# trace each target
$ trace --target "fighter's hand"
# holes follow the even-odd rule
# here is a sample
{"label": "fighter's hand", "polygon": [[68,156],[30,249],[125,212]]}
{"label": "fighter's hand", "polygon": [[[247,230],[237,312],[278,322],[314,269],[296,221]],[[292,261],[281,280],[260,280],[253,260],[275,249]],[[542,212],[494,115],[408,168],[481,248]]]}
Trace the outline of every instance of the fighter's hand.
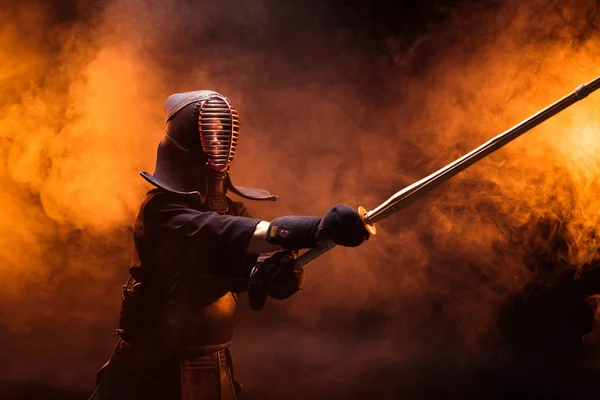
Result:
{"label": "fighter's hand", "polygon": [[370,237],[370,233],[366,228],[358,212],[346,205],[336,205],[325,214],[321,220],[319,228],[319,240],[329,239],[338,245],[349,247],[357,247]]}
{"label": "fighter's hand", "polygon": [[294,268],[294,257],[291,251],[280,251],[256,265],[251,274],[251,282],[249,292],[250,307],[254,310],[259,310],[263,308],[267,295],[278,300],[286,299],[294,294],[302,288],[304,280],[304,270]]}

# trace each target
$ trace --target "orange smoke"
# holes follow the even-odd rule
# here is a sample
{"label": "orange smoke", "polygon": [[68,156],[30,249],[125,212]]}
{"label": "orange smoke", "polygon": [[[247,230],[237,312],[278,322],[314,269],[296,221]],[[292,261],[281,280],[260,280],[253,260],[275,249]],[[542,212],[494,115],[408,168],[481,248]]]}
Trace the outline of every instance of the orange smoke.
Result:
{"label": "orange smoke", "polygon": [[[600,214],[595,194],[598,190],[599,152],[598,96],[592,96],[549,121],[459,177],[452,185],[459,190],[450,192],[451,201],[437,199],[432,210],[438,211],[442,208],[466,208],[469,212],[460,214],[454,221],[441,211],[442,233],[464,235],[472,224],[468,219],[475,219],[472,233],[476,243],[487,234],[482,225],[492,229],[486,241],[508,239],[518,233],[530,239],[541,222],[547,220],[561,224],[561,229],[555,233],[564,236],[569,248],[565,254],[557,254],[569,264],[579,269],[597,259],[599,248],[596,235]],[[462,148],[490,136],[489,132],[503,130],[573,90],[577,84],[589,81],[597,72],[596,65],[600,56],[596,41],[591,39],[577,46],[566,40],[539,49],[529,48],[526,42],[518,43],[526,36],[516,35],[514,41],[490,46],[487,52],[481,52],[461,65],[462,74],[455,70],[439,84],[444,86],[444,95],[433,95],[428,107],[439,116],[456,121],[443,129],[443,136],[447,143],[456,143]],[[479,223],[485,214],[476,209],[486,203],[500,213],[485,223]],[[519,62],[511,64],[505,57],[517,50]],[[464,185],[474,181],[487,182],[463,191]],[[544,242],[535,245],[543,246],[550,243],[553,238],[545,238]],[[440,160],[439,155],[433,155],[434,159]]]}
{"label": "orange smoke", "polygon": [[[55,380],[89,387],[94,369],[109,352],[118,304],[118,282],[124,278],[131,247],[128,230],[147,185],[136,175],[139,170],[153,170],[155,148],[163,128],[162,101],[173,92],[213,88],[230,97],[241,115],[241,138],[231,174],[236,184],[264,187],[281,196],[278,204],[248,204],[258,217],[267,219],[286,214],[321,214],[337,202],[373,208],[394,192],[439,168],[599,75],[600,33],[589,27],[598,15],[593,2],[575,2],[546,13],[546,2],[509,3],[497,12],[485,12],[464,22],[460,11],[407,49],[400,39],[390,38],[388,48],[395,65],[373,67],[381,55],[353,48],[339,56],[315,60],[309,70],[278,59],[268,49],[260,53],[225,41],[212,43],[211,28],[223,28],[211,13],[224,11],[210,4],[189,23],[190,10],[174,2],[159,2],[150,7],[136,0],[115,0],[90,20],[58,23],[51,9],[35,1],[0,14],[0,155],[0,275],[0,297],[13,307],[6,311],[10,338],[29,335],[15,350],[16,354],[34,342],[31,355],[49,343],[69,344],[70,360],[85,368],[73,371],[56,349],[39,368]],[[382,355],[390,349],[406,355],[396,342],[442,345],[451,332],[458,346],[475,347],[480,337],[493,328],[498,307],[531,280],[543,277],[536,256],[550,257],[554,265],[583,272],[599,258],[600,188],[600,93],[596,93],[462,173],[410,209],[379,224],[379,235],[359,249],[337,249],[307,269],[307,286],[303,293],[277,306],[301,325],[315,328],[334,316],[340,324],[353,320],[359,312],[385,309],[394,326],[382,328]],[[232,26],[265,26],[269,10],[246,4],[229,15]],[[382,75],[386,84],[372,92],[352,80],[365,74]],[[22,380],[35,374],[26,368],[14,368],[12,374]],[[61,328],[68,325],[81,340],[60,337]],[[276,48],[287,46],[280,37],[270,36]],[[253,353],[240,341],[240,357]],[[318,30],[313,36],[326,41],[327,36]],[[70,289],[87,282],[86,290]],[[50,334],[37,333],[43,325]],[[439,318],[430,310],[440,307]]]}

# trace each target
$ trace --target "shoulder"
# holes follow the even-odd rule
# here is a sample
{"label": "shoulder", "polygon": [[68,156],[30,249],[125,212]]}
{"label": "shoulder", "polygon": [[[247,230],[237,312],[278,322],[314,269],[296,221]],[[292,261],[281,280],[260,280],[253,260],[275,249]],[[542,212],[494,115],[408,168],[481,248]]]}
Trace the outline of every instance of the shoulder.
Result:
{"label": "shoulder", "polygon": [[[140,210],[140,215],[147,219],[152,217],[153,215],[187,210],[198,212],[210,211],[205,205],[191,195],[184,195],[173,193],[159,189],[154,189],[148,192],[141,205]],[[239,201],[235,201],[227,197],[229,208],[228,215],[237,216],[250,217],[249,213],[243,202]]]}
{"label": "shoulder", "polygon": [[140,207],[140,215],[146,218],[150,218],[155,215],[171,211],[191,209],[196,208],[192,196],[176,194],[160,189],[154,189],[149,191],[143,201]]}

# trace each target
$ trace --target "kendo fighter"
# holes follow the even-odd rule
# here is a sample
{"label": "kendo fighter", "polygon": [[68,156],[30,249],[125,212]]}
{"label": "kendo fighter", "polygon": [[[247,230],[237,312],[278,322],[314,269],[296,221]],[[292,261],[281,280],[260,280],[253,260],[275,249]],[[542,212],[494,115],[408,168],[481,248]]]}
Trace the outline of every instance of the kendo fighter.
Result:
{"label": "kendo fighter", "polygon": [[97,388],[89,400],[231,400],[236,399],[242,387],[234,379],[229,347],[232,337],[238,293],[248,291],[251,309],[260,310],[268,297],[283,300],[295,294],[303,285],[303,270],[294,265],[294,256],[299,250],[314,248],[327,241],[343,246],[358,246],[370,237],[358,213],[346,205],[335,205],[321,217],[309,216],[282,216],[269,222],[251,217],[243,204],[228,197],[228,191],[249,200],[276,200],[267,190],[233,186],[230,175],[230,167],[237,148],[240,131],[239,115],[228,98],[214,91],[201,90],[171,95],[165,102],[166,128],[158,147],[156,165],[153,175],[142,171],[141,176],[154,186],[142,202],[134,227],[134,253],[130,267],[130,277],[123,289],[122,305],[118,330],[119,340],[109,360],[97,374]]}

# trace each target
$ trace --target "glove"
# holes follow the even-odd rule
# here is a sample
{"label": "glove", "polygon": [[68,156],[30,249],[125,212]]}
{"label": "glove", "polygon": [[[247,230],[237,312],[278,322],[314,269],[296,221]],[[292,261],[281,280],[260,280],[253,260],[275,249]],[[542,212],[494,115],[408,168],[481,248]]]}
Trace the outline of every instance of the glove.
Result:
{"label": "glove", "polygon": [[265,303],[267,295],[278,300],[282,300],[290,297],[302,288],[304,280],[304,274],[303,269],[294,269],[294,255],[289,251],[280,251],[256,265],[251,274],[251,282],[249,290],[249,294],[250,306],[252,310],[258,310],[262,309]]}
{"label": "glove", "polygon": [[370,234],[364,226],[359,214],[347,205],[336,205],[321,218],[309,216],[285,216],[274,219],[269,226],[266,240],[270,243],[280,245],[285,248],[296,251],[305,248],[315,248],[320,242],[330,239],[340,246],[356,247],[369,238]]}
{"label": "glove", "polygon": [[355,247],[361,244],[371,236],[365,227],[359,214],[349,206],[345,205],[336,205],[325,214],[320,223],[320,238],[324,237],[333,241],[338,245],[349,247]]}

